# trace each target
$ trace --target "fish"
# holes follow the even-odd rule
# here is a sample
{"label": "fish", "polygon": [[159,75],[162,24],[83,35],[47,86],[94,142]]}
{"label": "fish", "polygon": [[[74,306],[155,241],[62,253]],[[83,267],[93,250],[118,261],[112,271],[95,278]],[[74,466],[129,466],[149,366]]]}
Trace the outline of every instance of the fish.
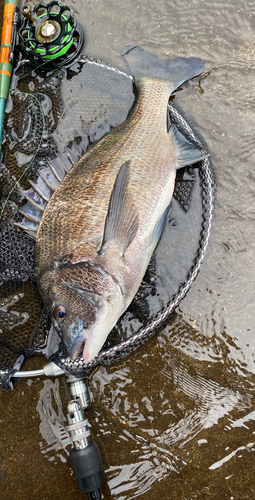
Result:
{"label": "fish", "polygon": [[113,129],[88,149],[63,178],[49,198],[43,212],[36,235],[36,272],[38,286],[46,309],[72,360],[81,355],[86,363],[93,361],[101,350],[110,332],[133,299],[140,285],[150,260],[163,232],[170,210],[177,169],[197,163],[204,158],[200,149],[186,139],[184,135],[168,120],[168,102],[171,95],[182,83],[201,74],[205,64],[198,58],[161,59],[137,46],[127,46],[123,48],[124,57],[134,79],[136,91],[135,102],[125,121]]}

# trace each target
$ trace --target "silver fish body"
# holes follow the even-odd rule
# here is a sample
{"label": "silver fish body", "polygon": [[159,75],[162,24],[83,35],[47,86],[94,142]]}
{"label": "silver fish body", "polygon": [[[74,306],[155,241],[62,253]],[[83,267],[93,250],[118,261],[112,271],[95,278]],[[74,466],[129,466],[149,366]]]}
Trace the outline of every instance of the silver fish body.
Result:
{"label": "silver fish body", "polygon": [[[132,50],[128,48],[126,58],[136,74],[137,99],[135,105],[126,121],[118,126],[90,148],[87,152],[72,168],[57,188],[47,205],[37,232],[36,253],[37,280],[45,306],[71,357],[75,358],[82,350],[84,360],[89,362],[97,355],[112,328],[133,299],[139,287],[153,252],[162,233],[168,214],[175,183],[176,169],[201,160],[201,152],[186,140],[172,125],[168,131],[167,116],[168,99],[172,91],[184,81],[200,73],[204,67],[199,59],[178,59],[178,68],[160,67],[168,61],[162,61],[136,47]],[[155,59],[159,67],[150,71],[150,76],[145,76],[149,67],[155,66]],[[188,63],[188,70],[178,69]],[[174,76],[171,80],[172,69]]]}

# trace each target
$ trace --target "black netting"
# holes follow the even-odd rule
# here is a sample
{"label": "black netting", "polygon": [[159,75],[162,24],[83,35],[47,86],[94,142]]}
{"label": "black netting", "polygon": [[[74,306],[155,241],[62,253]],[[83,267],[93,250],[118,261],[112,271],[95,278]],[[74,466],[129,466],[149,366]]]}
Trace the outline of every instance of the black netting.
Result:
{"label": "black netting", "polygon": [[[125,119],[134,99],[131,77],[124,72],[82,55],[81,60],[66,71],[62,70],[54,74],[42,75],[38,72],[29,73],[31,69],[26,61],[20,62],[14,74],[13,88],[31,95],[12,93],[7,104],[2,162],[0,172],[1,206],[5,208],[0,223],[0,364],[3,386],[8,388],[8,381],[13,372],[13,368],[18,369],[27,356],[37,353],[43,353],[67,371],[81,377],[97,363],[109,363],[126,355],[137,348],[163,326],[187,292],[196,277],[204,257],[210,233],[215,195],[215,179],[210,159],[205,159],[199,168],[189,168],[178,172],[174,194],[175,200],[164,234],[152,258],[140,288],[134,300],[112,331],[96,360],[87,365],[80,359],[71,361],[47,317],[42,311],[42,305],[35,278],[35,242],[12,222],[22,220],[18,210],[25,202],[18,186],[9,194],[15,183],[23,175],[18,184],[25,190],[29,187],[28,180],[38,176],[38,170],[46,165],[46,158],[53,158],[57,152],[62,152],[67,145],[85,136],[90,145],[111,128]],[[173,106],[169,105],[170,118],[186,136],[203,150],[203,146],[180,114]],[[32,154],[38,149],[36,157],[31,163]]]}

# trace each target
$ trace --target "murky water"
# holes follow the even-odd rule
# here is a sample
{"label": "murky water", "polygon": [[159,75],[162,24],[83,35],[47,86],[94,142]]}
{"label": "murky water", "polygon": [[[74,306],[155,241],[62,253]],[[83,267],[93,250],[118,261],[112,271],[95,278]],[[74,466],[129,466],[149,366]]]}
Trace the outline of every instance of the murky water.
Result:
{"label": "murky water", "polygon": [[[255,2],[237,0],[221,2],[196,0],[190,1],[145,0],[141,2],[129,0],[125,2],[68,0],[85,31],[85,52],[126,68],[120,52],[124,43],[137,44],[161,57],[198,56],[205,61],[207,74],[197,89],[189,82],[176,96],[175,101],[188,121],[204,138],[212,155],[218,186],[217,206],[213,232],[204,265],[193,287],[164,331],[121,362],[95,369],[88,379],[95,400],[88,414],[94,438],[100,448],[105,470],[106,483],[102,490],[104,499],[124,500],[133,498],[181,500],[206,499],[246,500],[255,498],[254,476],[255,424],[254,390],[255,374],[253,309],[255,296],[254,275],[255,218],[254,199],[255,190],[254,157],[255,98],[254,93],[255,45],[254,33]],[[45,500],[49,498],[73,500],[85,497],[78,490],[67,459],[70,446],[64,426],[67,397],[63,380],[36,379],[32,381],[22,380],[15,385],[14,392],[0,394],[1,421],[0,442],[0,491],[2,500],[18,499]],[[26,363],[26,368],[42,367],[45,358],[34,357]]]}

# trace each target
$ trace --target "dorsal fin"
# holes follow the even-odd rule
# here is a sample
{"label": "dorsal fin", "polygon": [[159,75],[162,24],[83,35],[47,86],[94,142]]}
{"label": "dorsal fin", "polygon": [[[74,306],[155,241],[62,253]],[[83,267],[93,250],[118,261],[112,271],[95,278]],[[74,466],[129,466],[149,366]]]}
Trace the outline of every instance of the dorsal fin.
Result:
{"label": "dorsal fin", "polygon": [[58,155],[52,160],[46,160],[48,165],[44,168],[38,171],[38,178],[34,181],[29,180],[31,187],[29,190],[25,191],[21,189],[21,194],[29,201],[18,210],[24,217],[21,223],[13,223],[24,230],[31,236],[35,238],[40,221],[48,202],[60,183],[71,168],[85,152],[87,148],[88,142],[87,136],[83,136],[78,146],[75,142],[71,147],[67,147],[65,152]]}

